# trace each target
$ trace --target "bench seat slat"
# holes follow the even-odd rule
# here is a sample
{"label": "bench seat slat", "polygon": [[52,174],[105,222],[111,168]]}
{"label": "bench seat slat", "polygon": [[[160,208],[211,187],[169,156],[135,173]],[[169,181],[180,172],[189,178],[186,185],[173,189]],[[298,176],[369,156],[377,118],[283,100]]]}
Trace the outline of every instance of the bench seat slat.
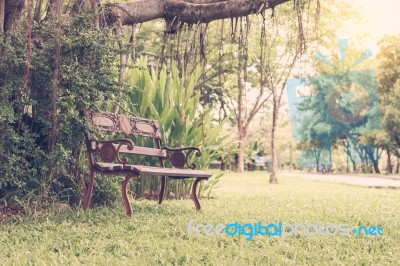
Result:
{"label": "bench seat slat", "polygon": [[132,172],[138,175],[145,174],[160,176],[165,175],[163,176],[168,176],[174,178],[186,178],[195,177],[204,178],[208,178],[213,174],[207,173],[209,172],[199,170],[183,169],[166,168],[135,165],[127,165],[107,163],[99,163],[95,162],[94,167],[98,170],[104,172],[112,172],[123,171],[121,172],[127,171]]}
{"label": "bench seat slat", "polygon": [[[161,149],[153,148],[138,146],[134,146],[133,150],[129,150],[127,146],[128,145],[121,145],[119,152],[121,153],[134,154],[148,156],[152,156],[166,158],[167,154],[166,150]],[[94,151],[95,148],[95,142],[91,142],[91,146]],[[118,150],[119,144],[112,143],[116,150],[117,148]],[[99,147],[100,148],[104,145],[100,143]]]}
{"label": "bench seat slat", "polygon": [[135,166],[134,172],[138,174],[162,175],[173,177],[202,177],[207,178],[213,175],[205,171],[188,169],[163,168],[161,167],[139,166]]}
{"label": "bench seat slat", "polygon": [[102,172],[108,172],[129,171],[133,171],[134,169],[134,165],[127,165],[108,163],[101,163],[95,162],[93,167]]}
{"label": "bench seat slat", "polygon": [[[151,148],[138,146],[134,146],[133,150],[128,150],[127,145],[122,145],[120,149],[120,152],[123,153],[135,154],[149,156],[163,157],[164,159],[166,156],[166,151],[161,149]],[[118,144],[114,144],[115,147],[118,148]]]}

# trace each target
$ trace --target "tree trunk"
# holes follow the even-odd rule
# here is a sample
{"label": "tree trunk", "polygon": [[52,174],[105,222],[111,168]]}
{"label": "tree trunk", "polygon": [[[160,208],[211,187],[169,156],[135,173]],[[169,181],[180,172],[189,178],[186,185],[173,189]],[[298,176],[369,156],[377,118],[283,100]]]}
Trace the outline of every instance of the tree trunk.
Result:
{"label": "tree trunk", "polygon": [[239,131],[239,145],[238,164],[238,171],[239,173],[243,173],[244,172],[245,160],[245,151],[246,137],[246,133],[244,128],[243,127],[240,133]]}
{"label": "tree trunk", "polygon": [[290,151],[290,153],[289,157],[290,155],[289,162],[289,172],[291,172],[294,167],[293,168],[294,164],[292,162],[292,145],[291,143],[289,147]]}
{"label": "tree trunk", "polygon": [[55,65],[52,82],[51,103],[51,107],[49,115],[51,118],[51,129],[49,142],[50,160],[50,171],[48,175],[48,183],[47,188],[44,192],[43,197],[47,197],[48,191],[49,193],[53,184],[56,164],[56,154],[55,150],[56,146],[58,131],[58,113],[57,100],[59,99],[60,87],[61,63],[61,51],[62,39],[61,18],[63,6],[63,0],[54,0],[50,1],[51,11],[50,15],[55,28],[53,33],[56,37],[55,46],[55,59],[54,57]]}
{"label": "tree trunk", "polygon": [[225,171],[226,164],[225,163],[223,159],[222,158],[220,165],[220,169],[221,171]]}
{"label": "tree trunk", "polygon": [[[120,93],[122,90],[125,81],[128,68],[128,64],[130,56],[131,56],[129,51],[128,53],[127,50],[130,51],[132,50],[130,49],[126,49],[123,38],[123,34],[122,25],[120,24],[115,27],[115,33],[117,37],[117,41],[119,46],[120,51],[120,56],[119,77],[119,84],[121,87]],[[115,104],[113,105],[112,112],[116,114],[119,110],[119,96],[121,95],[117,95],[117,99]],[[133,25],[132,33],[132,37],[131,35],[129,46],[130,44],[130,48],[134,45],[135,27]]]}
{"label": "tree trunk", "polygon": [[161,47],[161,51],[158,64],[159,69],[161,70],[164,65],[165,61],[165,52],[168,40],[168,33],[166,32],[164,32],[163,37],[163,39]]}
{"label": "tree trunk", "polygon": [[278,118],[278,114],[279,108],[278,104],[274,99],[273,110],[272,124],[271,135],[271,170],[269,182],[273,184],[278,182],[277,179],[277,170],[278,166],[275,143],[275,135]]}
{"label": "tree trunk", "polygon": [[62,39],[61,18],[63,6],[63,0],[51,0],[50,3],[51,11],[50,15],[55,28],[54,35],[56,36],[54,61],[55,65],[52,82],[51,105],[50,115],[52,123],[51,130],[49,145],[49,151],[53,152],[56,144],[56,140],[58,128],[58,118],[57,101],[59,97],[60,86],[61,58],[61,45]]}
{"label": "tree trunk", "polygon": [[242,71],[246,72],[246,65],[242,62],[243,58],[243,52],[241,48],[239,44],[238,51],[238,80],[238,108],[236,116],[238,129],[239,139],[239,150],[237,170],[240,174],[244,172],[244,152],[245,147],[244,143],[246,136],[245,123],[245,116],[244,107],[245,109],[244,100],[244,94],[245,86],[244,81],[242,77]]}
{"label": "tree trunk", "polygon": [[386,147],[387,153],[387,172],[388,174],[392,174],[393,172],[391,160],[391,156],[389,147]]}
{"label": "tree trunk", "polygon": [[[380,174],[380,172],[378,164],[379,157],[378,155],[374,156],[374,151],[371,149],[367,149],[366,151],[366,155],[365,157],[370,160],[373,164],[373,168],[375,173]],[[378,152],[378,148],[376,148],[377,153]]]}
{"label": "tree trunk", "polygon": [[37,22],[38,24],[41,18],[42,10],[42,0],[37,0],[36,2],[34,14],[33,20]]}
{"label": "tree trunk", "polygon": [[374,172],[378,174],[380,174],[380,170],[378,164],[377,160],[376,162],[375,160],[373,163]]}
{"label": "tree trunk", "polygon": [[121,50],[120,57],[120,63],[119,80],[119,84],[122,88],[123,86],[125,81],[128,68],[128,60],[130,56],[130,54],[124,51],[125,48],[122,39],[122,29],[120,35],[118,34],[120,37],[118,37],[122,40],[118,42]]}
{"label": "tree trunk", "polygon": [[319,172],[320,159],[321,151],[318,152],[317,148],[314,148],[314,155],[316,162],[316,171]]}
{"label": "tree trunk", "polygon": [[400,160],[398,157],[397,159],[396,170],[396,174],[399,174],[400,170]]}
{"label": "tree trunk", "polygon": [[14,28],[19,24],[24,6],[25,1],[23,0],[2,0],[0,1],[5,2],[4,5],[4,22],[3,20],[4,28],[4,32],[10,31]]}

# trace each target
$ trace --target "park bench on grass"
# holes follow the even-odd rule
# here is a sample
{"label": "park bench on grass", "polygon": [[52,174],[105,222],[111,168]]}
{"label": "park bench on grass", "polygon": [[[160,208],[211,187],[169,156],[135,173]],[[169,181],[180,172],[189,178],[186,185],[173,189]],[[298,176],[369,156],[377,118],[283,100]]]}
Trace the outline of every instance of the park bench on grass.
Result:
{"label": "park bench on grass", "polygon": [[[197,185],[202,180],[206,180],[212,175],[204,171],[195,170],[196,165],[189,162],[189,157],[201,157],[201,151],[196,147],[172,148],[165,146],[161,147],[161,135],[158,122],[153,120],[140,118],[136,116],[122,115],[106,112],[97,112],[88,108],[84,112],[85,119],[88,126],[92,133],[102,133],[108,135],[109,138],[102,140],[87,135],[86,142],[90,173],[89,182],[85,194],[83,202],[83,209],[86,210],[89,206],[93,191],[95,172],[104,175],[124,175],[125,178],[122,184],[122,196],[124,203],[127,216],[132,216],[132,210],[127,193],[127,187],[129,180],[133,177],[139,177],[143,174],[157,176],[162,176],[160,192],[158,198],[160,205],[164,196],[166,184],[166,177],[177,179],[196,178],[193,183],[191,195],[197,210],[201,209],[197,194]],[[140,156],[152,156],[158,158],[158,166],[150,166],[130,164],[127,155]],[[144,137],[151,138],[154,144],[154,148],[146,147],[136,146],[133,141],[139,137]],[[123,138],[117,138],[122,134]],[[171,167],[166,167],[168,163]]]}

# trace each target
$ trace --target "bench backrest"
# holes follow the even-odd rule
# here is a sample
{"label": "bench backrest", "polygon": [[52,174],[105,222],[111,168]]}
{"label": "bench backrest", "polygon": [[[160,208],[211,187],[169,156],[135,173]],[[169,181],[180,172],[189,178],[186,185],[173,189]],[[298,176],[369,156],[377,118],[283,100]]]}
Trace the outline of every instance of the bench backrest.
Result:
{"label": "bench backrest", "polygon": [[[91,109],[86,109],[84,112],[86,123],[95,130],[103,131],[111,133],[117,133],[125,135],[128,139],[132,139],[132,135],[137,136],[148,137],[154,139],[155,144],[154,148],[136,146],[136,144],[132,150],[126,142],[123,146],[119,143],[102,144],[88,138],[87,143],[88,152],[92,153],[95,152],[99,152],[102,159],[106,162],[113,162],[115,159],[115,152],[134,154],[149,156],[155,156],[161,158],[166,158],[166,151],[161,148],[161,135],[159,122],[154,120],[141,118],[134,116],[121,114],[120,115],[109,112],[97,112]],[[110,138],[106,140],[112,140],[112,136]],[[91,157],[91,161],[93,161],[92,154]],[[111,158],[107,161],[107,157]],[[115,147],[113,149],[110,145]]]}
{"label": "bench backrest", "polygon": [[123,133],[127,135],[131,134],[136,135],[149,137],[157,139],[161,139],[161,133],[159,129],[159,122],[154,120],[137,117],[133,116],[125,115],[120,115],[108,112],[96,112],[91,109],[86,109],[84,112],[85,117],[88,124],[95,127],[98,130],[105,131],[113,133]]}

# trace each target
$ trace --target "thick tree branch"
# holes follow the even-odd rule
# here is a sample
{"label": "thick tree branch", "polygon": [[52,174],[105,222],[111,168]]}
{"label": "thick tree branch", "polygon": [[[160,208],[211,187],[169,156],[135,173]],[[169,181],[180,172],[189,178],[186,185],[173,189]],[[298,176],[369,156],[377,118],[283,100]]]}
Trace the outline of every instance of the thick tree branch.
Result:
{"label": "thick tree branch", "polygon": [[168,20],[178,20],[185,23],[195,24],[198,23],[207,23],[216,20],[236,17],[240,17],[261,12],[266,9],[274,7],[278,5],[290,1],[288,0],[228,0],[224,1],[216,0],[212,3],[210,1],[196,0],[191,0],[187,1],[181,0],[139,0],[134,2],[128,2],[109,4],[105,5],[109,12],[107,17],[108,22],[114,22],[119,19],[123,25],[130,25],[144,22],[160,18]]}

